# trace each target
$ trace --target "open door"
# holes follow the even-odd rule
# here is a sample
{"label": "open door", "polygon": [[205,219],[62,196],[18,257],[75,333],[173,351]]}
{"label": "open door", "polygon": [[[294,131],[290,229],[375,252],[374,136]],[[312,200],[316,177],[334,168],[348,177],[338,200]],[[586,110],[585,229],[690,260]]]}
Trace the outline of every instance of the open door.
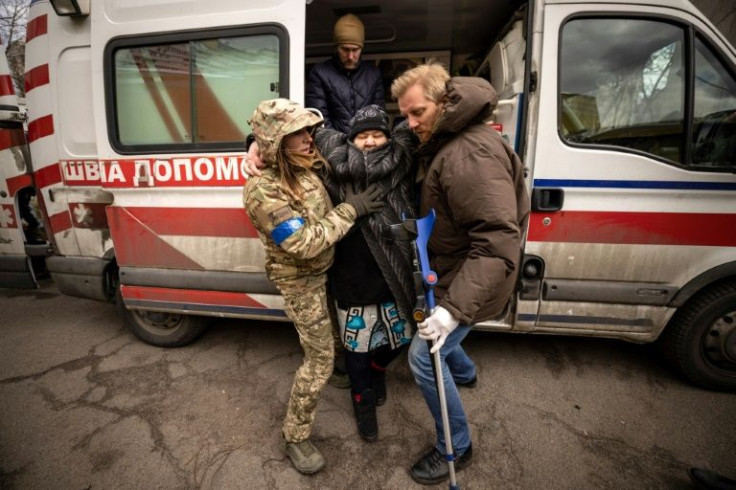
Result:
{"label": "open door", "polygon": [[34,288],[38,287],[34,270],[34,263],[39,272],[44,270],[44,258],[47,248],[43,227],[43,219],[36,203],[28,151],[23,123],[4,50],[0,50],[0,287]]}

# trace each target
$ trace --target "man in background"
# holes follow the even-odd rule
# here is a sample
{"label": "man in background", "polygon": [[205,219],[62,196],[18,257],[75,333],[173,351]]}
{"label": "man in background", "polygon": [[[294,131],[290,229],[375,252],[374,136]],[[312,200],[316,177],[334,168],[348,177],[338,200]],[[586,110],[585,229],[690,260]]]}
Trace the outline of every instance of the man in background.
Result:
{"label": "man in background", "polygon": [[316,65],[310,71],[307,83],[305,102],[306,107],[318,109],[324,115],[325,127],[349,134],[349,121],[359,109],[374,104],[385,107],[384,90],[381,72],[377,66],[361,60],[361,56],[364,43],[364,25],[358,17],[352,14],[347,14],[338,19],[334,27],[333,38],[337,48],[336,52],[331,58]]}

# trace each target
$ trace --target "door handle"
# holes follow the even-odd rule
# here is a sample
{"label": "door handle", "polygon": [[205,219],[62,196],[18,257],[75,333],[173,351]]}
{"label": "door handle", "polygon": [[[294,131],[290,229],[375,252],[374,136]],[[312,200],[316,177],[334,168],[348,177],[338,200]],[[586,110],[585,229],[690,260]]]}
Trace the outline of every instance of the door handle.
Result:
{"label": "door handle", "polygon": [[553,188],[535,188],[532,192],[532,210],[545,212],[561,210],[564,202],[564,193],[563,189]]}

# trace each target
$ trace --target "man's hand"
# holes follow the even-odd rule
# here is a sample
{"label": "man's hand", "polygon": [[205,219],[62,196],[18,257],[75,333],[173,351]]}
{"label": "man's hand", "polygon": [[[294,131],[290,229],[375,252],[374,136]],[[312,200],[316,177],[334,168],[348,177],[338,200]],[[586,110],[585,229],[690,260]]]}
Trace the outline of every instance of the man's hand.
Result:
{"label": "man's hand", "polygon": [[260,155],[260,151],[257,142],[253,142],[250,147],[246,156],[246,161],[245,170],[248,176],[249,177],[262,175],[260,169],[265,168],[265,163],[261,160]]}
{"label": "man's hand", "polygon": [[455,319],[450,312],[441,306],[438,306],[433,309],[432,313],[425,321],[418,324],[418,333],[419,337],[425,340],[431,340],[435,341],[434,345],[429,352],[433,354],[441,348],[449,334],[456,329],[459,324],[459,320]]}

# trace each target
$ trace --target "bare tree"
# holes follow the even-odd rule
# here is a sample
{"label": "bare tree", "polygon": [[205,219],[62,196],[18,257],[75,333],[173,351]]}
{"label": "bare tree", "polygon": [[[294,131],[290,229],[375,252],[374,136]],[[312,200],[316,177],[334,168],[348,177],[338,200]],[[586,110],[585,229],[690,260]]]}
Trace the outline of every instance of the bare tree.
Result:
{"label": "bare tree", "polygon": [[25,96],[24,77],[24,51],[26,28],[30,0],[0,0],[0,35],[16,90],[17,95],[21,97]]}
{"label": "bare tree", "polygon": [[0,36],[2,36],[2,42],[6,50],[13,42],[24,39],[30,0],[0,0]]}

